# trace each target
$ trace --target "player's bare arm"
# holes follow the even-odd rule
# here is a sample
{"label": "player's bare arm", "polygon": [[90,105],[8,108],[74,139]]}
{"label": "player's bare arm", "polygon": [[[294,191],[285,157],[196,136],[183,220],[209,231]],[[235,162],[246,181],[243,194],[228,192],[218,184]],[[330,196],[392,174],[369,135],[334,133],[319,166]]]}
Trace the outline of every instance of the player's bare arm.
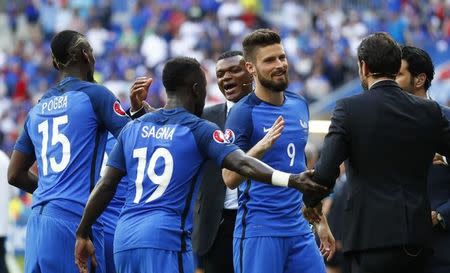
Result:
{"label": "player's bare arm", "polygon": [[100,216],[114,196],[117,188],[117,186],[121,179],[126,174],[122,171],[111,167],[106,167],[105,175],[101,178],[90,196],[86,206],[79,226],[76,233],[77,238],[75,248],[75,261],[81,273],[87,272],[87,261],[90,256],[95,267],[95,250],[89,236],[91,229],[91,227],[99,216]]}
{"label": "player's bare arm", "polygon": [[[294,188],[303,193],[318,194],[326,195],[330,192],[329,189],[312,181],[313,180],[308,179],[311,171],[306,171],[300,174],[291,174],[278,171],[273,169],[273,168],[259,160],[245,154],[242,150],[238,149],[225,157],[223,165],[224,168],[234,171],[245,177],[248,177],[261,182],[278,186]],[[229,187],[234,185],[226,185]]]}
{"label": "player's bare arm", "polygon": [[322,214],[320,217],[320,222],[314,224],[315,228],[315,229],[320,240],[320,247],[319,249],[322,255],[329,261],[332,259],[336,250],[336,243],[333,235],[327,221],[326,216]]}
{"label": "player's bare arm", "polygon": [[29,170],[35,161],[34,155],[30,155],[16,150],[14,150],[11,157],[10,163],[8,167],[8,181],[10,185],[17,187],[27,192],[32,194],[36,190],[38,186],[38,177]]}
{"label": "player's bare arm", "polygon": [[[281,135],[285,122],[282,116],[279,116],[270,129],[262,139],[253,147],[247,152],[247,155],[256,158],[261,159],[264,155],[272,146]],[[226,185],[233,189],[237,187],[244,181],[245,177],[244,177],[237,173],[224,168],[222,171],[222,175]]]}

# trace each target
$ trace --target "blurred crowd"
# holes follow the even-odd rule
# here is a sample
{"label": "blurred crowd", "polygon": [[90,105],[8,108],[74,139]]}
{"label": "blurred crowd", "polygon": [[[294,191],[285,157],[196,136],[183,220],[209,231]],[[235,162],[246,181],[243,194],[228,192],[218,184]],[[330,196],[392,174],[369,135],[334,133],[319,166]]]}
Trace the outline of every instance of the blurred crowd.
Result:
{"label": "blurred crowd", "polygon": [[208,81],[207,105],[223,101],[215,80],[215,60],[222,51],[233,49],[240,49],[242,37],[252,29],[263,27],[275,28],[281,33],[290,64],[290,90],[302,94],[310,101],[318,100],[357,75],[356,47],[362,37],[373,31],[387,31],[401,44],[409,43],[420,47],[430,42],[439,44],[443,51],[450,40],[450,1],[431,0],[427,1],[411,0],[332,1],[206,0],[34,0],[7,1],[0,15],[0,125],[0,148],[10,153],[28,110],[57,79],[57,74],[51,63],[49,43],[54,33],[66,29],[73,29],[86,34],[93,48],[96,59],[96,80],[109,87],[127,107],[128,87],[136,77],[146,75],[154,78],[148,101],[156,108],[164,105],[165,97],[160,75],[163,63],[170,57],[184,55],[195,57],[202,63],[207,73]]}

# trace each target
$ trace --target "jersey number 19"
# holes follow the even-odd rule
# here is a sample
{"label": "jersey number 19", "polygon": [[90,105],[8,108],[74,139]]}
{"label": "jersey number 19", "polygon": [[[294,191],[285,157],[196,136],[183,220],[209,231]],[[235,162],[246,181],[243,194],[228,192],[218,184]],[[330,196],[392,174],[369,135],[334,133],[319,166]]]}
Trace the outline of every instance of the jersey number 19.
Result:
{"label": "jersey number 19", "polygon": [[[155,150],[150,158],[150,161],[147,168],[147,177],[155,184],[159,186],[156,189],[151,195],[145,202],[150,202],[162,196],[166,189],[172,177],[174,166],[173,158],[171,154],[168,149],[164,148],[159,148]],[[145,168],[147,164],[147,147],[143,148],[133,149],[133,158],[137,158],[138,160],[137,172],[135,184],[136,184],[136,194],[134,199],[134,203],[140,203],[143,193],[143,185]],[[156,163],[159,158],[164,158],[164,170],[161,175],[156,174],[155,169]]]}

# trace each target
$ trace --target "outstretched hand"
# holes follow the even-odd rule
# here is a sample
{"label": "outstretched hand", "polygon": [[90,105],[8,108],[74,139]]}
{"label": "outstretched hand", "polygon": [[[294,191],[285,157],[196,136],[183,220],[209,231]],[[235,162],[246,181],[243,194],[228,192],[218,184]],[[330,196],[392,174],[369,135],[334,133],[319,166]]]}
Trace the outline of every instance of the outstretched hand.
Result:
{"label": "outstretched hand", "polygon": [[77,237],[77,238],[75,246],[75,262],[78,268],[80,273],[89,273],[88,268],[88,259],[90,256],[92,266],[95,267],[97,266],[97,263],[95,255],[95,249],[92,241],[88,238]]}
{"label": "outstretched hand", "polygon": [[283,131],[285,122],[282,116],[279,116],[273,124],[271,128],[269,129],[265,135],[265,136],[256,144],[260,146],[261,150],[265,152],[265,151],[269,150],[276,141],[281,135],[282,131]]}
{"label": "outstretched hand", "polygon": [[[143,107],[147,108],[148,107],[152,108],[144,101],[147,97],[149,88],[153,80],[152,78],[148,77],[140,77],[135,80],[135,81],[132,86],[130,92],[130,96],[131,112],[135,112],[139,110]],[[150,112],[152,111],[148,111],[146,112]]]}

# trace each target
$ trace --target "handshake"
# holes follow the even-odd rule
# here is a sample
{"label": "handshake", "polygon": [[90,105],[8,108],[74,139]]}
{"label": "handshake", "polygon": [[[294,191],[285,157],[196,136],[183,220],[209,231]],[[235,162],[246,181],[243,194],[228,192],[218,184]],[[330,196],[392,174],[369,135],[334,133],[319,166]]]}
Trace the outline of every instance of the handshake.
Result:
{"label": "handshake", "polygon": [[319,204],[322,199],[329,195],[332,191],[325,186],[321,185],[317,183],[313,180],[314,170],[307,170],[299,174],[292,174],[290,177],[288,186],[296,189],[303,193],[303,201],[307,207],[311,208],[315,207]]}

